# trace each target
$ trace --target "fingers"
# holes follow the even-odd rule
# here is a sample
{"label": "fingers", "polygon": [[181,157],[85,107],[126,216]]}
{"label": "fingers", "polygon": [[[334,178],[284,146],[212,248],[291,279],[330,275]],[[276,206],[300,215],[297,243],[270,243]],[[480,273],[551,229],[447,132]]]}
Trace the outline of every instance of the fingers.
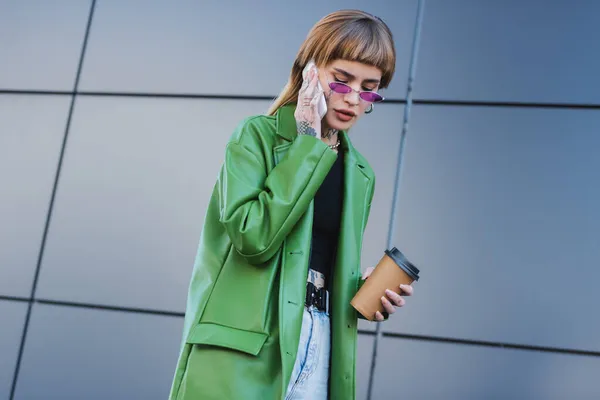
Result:
{"label": "fingers", "polygon": [[398,294],[388,289],[385,292],[391,302],[396,306],[401,307],[405,305],[405,300]]}
{"label": "fingers", "polygon": [[299,93],[301,95],[303,95],[307,88],[309,84],[309,80],[308,79],[304,79],[301,87]]}
{"label": "fingers", "polygon": [[317,93],[315,95],[312,99],[310,103],[311,107],[313,107],[316,114],[317,109],[317,105],[319,100],[319,96],[320,94],[318,90],[319,89],[316,89]]}
{"label": "fingers", "polygon": [[404,296],[411,296],[413,293],[413,287],[409,285],[400,285],[400,289],[402,290]]}
{"label": "fingers", "polygon": [[307,97],[314,97],[315,93],[315,89],[317,86],[317,82],[318,78],[314,68],[311,68],[308,72],[307,79],[308,77],[308,86],[306,89],[306,93]]}
{"label": "fingers", "polygon": [[[381,301],[384,309],[384,313],[377,311],[374,318],[378,321],[383,321],[385,318],[383,314],[392,315],[396,311],[396,307],[403,307],[406,303],[405,299],[399,294],[386,288],[385,295],[381,297]],[[412,286],[408,285],[400,285],[400,288],[404,296],[409,296],[413,294],[413,290]],[[366,279],[372,272],[373,268],[368,268],[363,275],[363,279]]]}
{"label": "fingers", "polygon": [[393,304],[384,296],[381,297],[382,304],[385,310],[388,314],[393,314],[396,310]]}
{"label": "fingers", "polygon": [[370,267],[366,269],[362,275],[362,279],[364,280],[368,278],[372,273],[374,271],[374,267]]}
{"label": "fingers", "polygon": [[[318,89],[317,85],[318,81],[318,75],[315,69],[311,68],[308,72],[304,80],[301,88],[299,92],[298,101],[298,105],[301,106],[303,113],[308,108],[316,110],[319,99],[319,97],[322,93],[322,91]],[[310,118],[306,119],[310,121]]]}

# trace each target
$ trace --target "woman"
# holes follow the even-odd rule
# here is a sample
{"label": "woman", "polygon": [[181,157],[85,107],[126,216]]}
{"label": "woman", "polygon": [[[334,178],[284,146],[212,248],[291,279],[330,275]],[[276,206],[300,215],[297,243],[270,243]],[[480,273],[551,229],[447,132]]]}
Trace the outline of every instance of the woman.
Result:
{"label": "woman", "polygon": [[[340,399],[355,399],[355,378],[357,314],[349,303],[360,285],[360,249],[374,191],[374,174],[368,163],[351,145],[346,132],[362,115],[373,111],[373,103],[384,99],[376,91],[388,86],[394,72],[395,52],[391,32],[381,20],[361,11],[345,10],[327,15],[312,28],[296,57],[289,81],[267,115],[248,118],[239,125],[226,147],[225,159],[207,211],[189,291],[182,348],[171,392],[171,399]],[[392,292],[382,302],[388,314],[404,304],[404,299]],[[327,111],[321,120],[318,110],[319,100],[325,94]],[[312,59],[316,65],[303,80],[302,71]],[[412,287],[402,287],[405,295],[412,295]],[[384,320],[379,312],[376,319]]]}

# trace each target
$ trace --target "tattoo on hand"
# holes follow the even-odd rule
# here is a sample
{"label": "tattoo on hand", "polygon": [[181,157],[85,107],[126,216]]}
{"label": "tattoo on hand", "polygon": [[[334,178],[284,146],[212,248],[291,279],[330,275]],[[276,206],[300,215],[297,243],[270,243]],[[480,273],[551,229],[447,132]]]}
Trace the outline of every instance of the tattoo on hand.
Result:
{"label": "tattoo on hand", "polygon": [[301,122],[297,122],[297,130],[298,134],[303,135],[308,135],[316,137],[317,133],[313,127],[311,126],[309,122],[305,121],[299,121]]}

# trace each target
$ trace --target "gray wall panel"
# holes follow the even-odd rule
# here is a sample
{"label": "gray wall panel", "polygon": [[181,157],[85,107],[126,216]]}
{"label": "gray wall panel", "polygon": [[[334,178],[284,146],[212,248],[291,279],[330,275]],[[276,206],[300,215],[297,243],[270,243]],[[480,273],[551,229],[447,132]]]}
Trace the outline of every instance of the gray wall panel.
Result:
{"label": "gray wall panel", "polygon": [[269,102],[263,101],[134,99],[114,98],[84,98],[77,101],[40,277],[38,296],[44,298],[179,311],[184,310],[188,285],[204,214],[223,158],[225,144],[238,124],[246,117],[266,110]]}
{"label": "gray wall panel", "polygon": [[15,400],[54,399],[92,400],[119,399],[167,399],[178,355],[183,322],[182,318],[41,305],[35,304],[15,396]]}
{"label": "gray wall panel", "polygon": [[368,331],[373,331],[376,329],[376,325],[374,322],[370,322],[366,320],[360,319],[358,321],[358,329]]}
{"label": "gray wall panel", "polygon": [[600,385],[597,378],[600,362],[598,358],[549,353],[436,343],[384,338],[380,345],[373,395],[373,399],[455,400],[506,399],[532,400],[595,399],[600,398]]}
{"label": "gray wall panel", "polygon": [[[597,183],[600,166],[600,110],[531,107],[415,106],[409,126],[394,241],[423,271],[408,304],[382,326],[385,332],[600,351],[600,329],[595,300],[600,254],[600,188]],[[39,299],[183,312],[193,263],[206,208],[232,130],[243,118],[266,111],[269,101],[147,97],[95,96],[88,94],[77,98],[36,294]],[[127,1],[103,0],[96,3],[79,89],[89,91],[213,94],[231,96],[276,96],[287,80],[293,58],[311,26],[327,13],[342,8],[360,8],[384,18],[394,32],[398,54],[396,74],[387,98],[405,98],[418,0],[271,2]],[[425,6],[414,97],[450,101],[600,103],[597,40],[600,35],[600,3],[594,0],[517,1],[427,0]],[[183,318],[34,303],[15,399],[74,399],[167,398],[181,340]],[[551,400],[600,398],[599,357],[384,337],[379,348],[373,399],[471,400],[509,398]],[[70,96],[0,94],[0,296],[29,297],[70,103]],[[0,90],[72,90],[92,1],[0,1],[0,70]],[[361,269],[377,264],[386,244],[404,105],[384,103],[362,119],[350,133],[353,143],[375,169],[377,186],[363,245]],[[27,309],[26,302],[0,300],[0,399],[8,398]],[[357,337],[357,399],[366,399],[374,336],[369,333]],[[359,330],[372,331],[377,324],[359,320]]]}
{"label": "gray wall panel", "polygon": [[415,298],[385,327],[389,330],[424,334],[551,346],[600,350],[600,320],[589,317],[597,313],[595,300],[600,273],[596,267],[600,261],[600,210],[600,188],[597,184],[600,165],[597,150],[600,146],[600,111],[473,107],[416,106],[414,112],[404,160],[397,228],[396,242],[422,270],[422,279],[416,286]]}
{"label": "gray wall panel", "polygon": [[27,309],[27,303],[0,300],[0,398],[5,399],[9,398],[21,338],[25,316]]}
{"label": "gray wall panel", "polygon": [[326,2],[313,1],[303,2],[277,2],[259,3],[236,1],[226,5],[221,2],[178,2],[177,8],[165,0],[148,2],[139,0],[126,2],[105,0],[98,2],[82,75],[81,88],[89,90],[196,93],[213,94],[276,95],[286,83],[296,53],[312,25],[329,12],[344,8],[360,8],[379,16],[387,22],[395,35],[397,51],[397,76],[386,96],[403,97],[405,92],[417,1],[413,0],[375,2],[370,4],[358,0]]}
{"label": "gray wall panel", "polygon": [[367,398],[369,374],[372,356],[374,337],[369,335],[359,335],[357,343],[356,381],[356,400],[363,400]]}
{"label": "gray wall panel", "polygon": [[62,0],[49,2],[41,0],[0,1],[0,43],[0,52],[3,60],[0,64],[0,89],[73,90],[76,74],[90,8],[91,1],[73,0]]}
{"label": "gray wall panel", "polygon": [[29,297],[57,167],[58,160],[66,123],[70,98],[66,96],[44,96],[0,95],[0,244],[0,295],[7,295]]}
{"label": "gray wall panel", "polygon": [[597,50],[597,40],[600,35],[600,2],[593,0],[581,0],[574,2],[567,0],[532,0],[524,2],[516,0],[502,1],[461,0],[455,1],[431,0],[426,2],[418,65],[417,81],[415,87],[415,96],[419,98],[453,100],[600,103],[600,93],[597,89],[600,84],[600,54]]}

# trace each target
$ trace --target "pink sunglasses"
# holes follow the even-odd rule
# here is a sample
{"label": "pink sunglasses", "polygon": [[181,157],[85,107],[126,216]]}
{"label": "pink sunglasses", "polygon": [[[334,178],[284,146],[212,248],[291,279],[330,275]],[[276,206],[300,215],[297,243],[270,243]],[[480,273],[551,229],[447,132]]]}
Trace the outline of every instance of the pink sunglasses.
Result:
{"label": "pink sunglasses", "polygon": [[372,103],[382,102],[385,98],[375,92],[371,91],[359,91],[355,90],[347,84],[340,82],[328,82],[328,85],[332,91],[341,94],[347,94],[353,92],[357,92],[362,100]]}

